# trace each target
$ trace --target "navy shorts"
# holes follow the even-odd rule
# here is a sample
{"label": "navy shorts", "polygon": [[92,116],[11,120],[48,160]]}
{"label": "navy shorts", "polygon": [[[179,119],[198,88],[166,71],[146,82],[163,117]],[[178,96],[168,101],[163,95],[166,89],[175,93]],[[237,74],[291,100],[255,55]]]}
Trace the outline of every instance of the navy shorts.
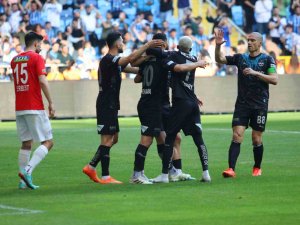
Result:
{"label": "navy shorts", "polygon": [[249,125],[253,130],[263,132],[265,129],[266,124],[267,120],[267,109],[252,109],[248,107],[241,105],[236,105],[232,121],[232,127],[237,126],[245,126],[247,129]]}

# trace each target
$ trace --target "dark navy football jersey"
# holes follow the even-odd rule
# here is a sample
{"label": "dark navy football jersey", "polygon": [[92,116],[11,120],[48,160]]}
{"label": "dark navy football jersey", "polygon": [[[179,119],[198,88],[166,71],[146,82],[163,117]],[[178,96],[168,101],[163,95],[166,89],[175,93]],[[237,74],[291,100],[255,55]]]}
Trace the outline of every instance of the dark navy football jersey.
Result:
{"label": "dark navy football jersey", "polygon": [[106,54],[101,60],[99,65],[98,72],[99,95],[98,97],[99,103],[102,106],[107,107],[113,109],[120,109],[120,101],[119,99],[121,83],[121,74],[122,70],[127,66],[122,67],[118,65],[118,63],[121,57],[119,56],[114,56],[110,54]]}
{"label": "dark navy football jersey", "polygon": [[160,107],[163,103],[165,96],[167,82],[168,76],[168,70],[166,70],[162,65],[162,61],[161,63],[162,58],[158,57],[153,57],[141,64],[139,73],[142,77],[142,91],[140,101],[141,104],[145,104],[147,107],[154,108]]}
{"label": "dark navy football jersey", "polygon": [[258,109],[262,108],[266,109],[268,108],[269,94],[269,84],[261,80],[257,77],[250,75],[244,75],[242,71],[246,68],[251,68],[256,71],[260,72],[264,74],[276,73],[276,64],[273,58],[270,56],[262,53],[255,57],[252,57],[247,53],[243,54],[236,54],[232,56],[226,56],[227,65],[236,65],[238,68],[238,94],[236,104],[245,104],[251,108]]}
{"label": "dark navy football jersey", "polygon": [[178,99],[183,99],[196,100],[197,102],[197,98],[194,92],[194,91],[195,69],[189,72],[176,72],[174,71],[174,67],[178,64],[185,64],[197,62],[197,58],[188,54],[178,51],[176,51],[171,53],[169,57],[163,60],[164,65],[167,69],[171,71],[171,80],[172,96],[172,100],[173,102]]}

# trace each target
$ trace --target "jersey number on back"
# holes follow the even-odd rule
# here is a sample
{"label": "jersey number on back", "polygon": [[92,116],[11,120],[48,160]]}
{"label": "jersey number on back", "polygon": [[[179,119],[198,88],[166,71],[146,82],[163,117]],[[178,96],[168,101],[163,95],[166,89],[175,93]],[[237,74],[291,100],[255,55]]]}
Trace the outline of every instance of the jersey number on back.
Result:
{"label": "jersey number on back", "polygon": [[[22,85],[23,84],[26,84],[28,80],[27,63],[24,63],[20,64],[16,64],[16,66],[14,70],[13,71],[16,76],[16,84],[18,85],[21,80]],[[20,65],[20,69],[19,67]]]}
{"label": "jersey number on back", "polygon": [[152,83],[153,79],[153,75],[154,71],[153,73],[154,70],[152,65],[148,65],[143,71],[143,77],[144,75],[143,82],[143,86],[150,87]]}

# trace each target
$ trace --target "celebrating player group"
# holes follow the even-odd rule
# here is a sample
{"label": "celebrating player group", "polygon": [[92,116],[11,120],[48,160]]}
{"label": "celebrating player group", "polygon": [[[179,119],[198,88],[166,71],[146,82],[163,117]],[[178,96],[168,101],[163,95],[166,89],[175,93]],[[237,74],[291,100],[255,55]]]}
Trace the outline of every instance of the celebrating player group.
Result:
{"label": "celebrating player group", "polygon": [[[181,129],[184,134],[192,136],[196,148],[198,152],[202,168],[201,182],[211,182],[208,165],[208,151],[202,136],[202,128],[200,116],[200,107],[203,102],[196,97],[194,90],[195,71],[198,67],[205,70],[208,63],[191,55],[192,41],[187,35],[180,38],[177,51],[168,51],[168,43],[166,35],[159,33],[154,35],[153,39],[125,58],[119,55],[123,50],[123,40],[120,33],[113,32],[108,35],[106,42],[109,50],[100,62],[98,72],[99,93],[96,101],[97,121],[97,129],[100,136],[100,143],[96,152],[89,163],[83,167],[83,171],[92,181],[102,184],[122,184],[122,182],[112,177],[109,172],[110,158],[110,150],[118,141],[119,125],[118,121],[119,99],[121,84],[121,72],[127,72],[136,74],[134,81],[142,84],[142,92],[137,107],[138,114],[141,125],[141,137],[135,151],[135,159],[133,163],[133,172],[129,182],[135,184],[168,183],[172,181],[196,180],[191,175],[183,172],[180,150],[181,137],[180,133]],[[12,59],[11,64],[13,72],[16,97],[16,117],[17,129],[21,144],[19,155],[19,189],[29,188],[34,189],[40,188],[32,182],[32,172],[47,154],[53,145],[51,124],[44,109],[41,94],[42,90],[48,102],[49,108],[49,116],[53,117],[55,113],[54,106],[45,76],[45,62],[39,54],[43,37],[31,31],[25,37],[26,50]],[[262,175],[261,165],[264,147],[262,141],[262,136],[267,120],[269,93],[269,84],[277,85],[276,65],[273,58],[261,52],[262,38],[259,33],[252,33],[248,35],[248,47],[249,53],[230,56],[223,56],[221,49],[223,42],[223,32],[220,28],[215,31],[216,46],[215,55],[216,62],[229,65],[236,65],[238,69],[238,93],[232,122],[233,134],[232,140],[229,150],[229,167],[221,174],[225,177],[236,177],[235,168],[245,130],[249,125],[252,129],[252,137],[254,158],[253,177]],[[147,152],[155,137],[159,157],[162,161],[162,167],[161,174],[150,180],[145,174],[144,168]],[[40,145],[31,156],[32,141],[38,141]],[[98,177],[96,168],[100,161],[102,172],[101,177]],[[169,88],[173,90],[170,104]]]}

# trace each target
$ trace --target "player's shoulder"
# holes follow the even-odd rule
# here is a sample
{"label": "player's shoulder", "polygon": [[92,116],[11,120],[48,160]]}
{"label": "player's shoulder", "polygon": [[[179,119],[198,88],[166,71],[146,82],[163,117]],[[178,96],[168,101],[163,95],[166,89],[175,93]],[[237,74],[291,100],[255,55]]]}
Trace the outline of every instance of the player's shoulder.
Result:
{"label": "player's shoulder", "polygon": [[118,55],[112,55],[109,53],[108,53],[100,60],[104,62],[109,62],[116,63],[117,61],[118,60],[122,57]]}

